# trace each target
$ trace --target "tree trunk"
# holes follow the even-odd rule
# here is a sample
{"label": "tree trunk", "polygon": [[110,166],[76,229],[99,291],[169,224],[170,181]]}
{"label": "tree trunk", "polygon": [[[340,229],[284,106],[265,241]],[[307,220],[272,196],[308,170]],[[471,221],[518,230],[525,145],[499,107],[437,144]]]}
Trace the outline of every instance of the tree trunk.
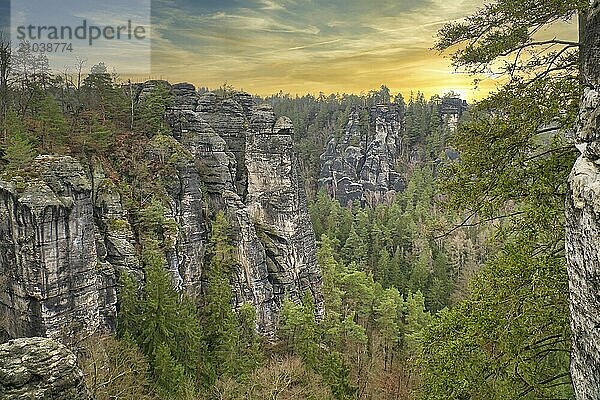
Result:
{"label": "tree trunk", "polygon": [[600,83],[600,4],[598,0],[591,0],[591,10],[580,18],[582,75],[585,91],[576,128],[575,141],[578,148],[582,153],[573,168],[569,181],[569,188],[566,201],[566,249],[569,277],[571,320],[571,327],[573,335],[573,348],[571,364],[571,372],[577,400],[600,400],[600,162]]}

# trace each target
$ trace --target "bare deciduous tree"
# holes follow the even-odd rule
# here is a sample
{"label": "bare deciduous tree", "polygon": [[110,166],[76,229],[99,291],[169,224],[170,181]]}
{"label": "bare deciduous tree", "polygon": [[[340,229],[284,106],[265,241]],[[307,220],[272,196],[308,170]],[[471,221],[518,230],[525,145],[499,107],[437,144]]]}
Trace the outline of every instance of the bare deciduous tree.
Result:
{"label": "bare deciduous tree", "polygon": [[[4,121],[8,107],[8,81],[11,69],[12,53],[10,38],[8,34],[5,30],[0,30],[0,121]],[[3,127],[3,140],[6,140],[7,134],[6,129]]]}

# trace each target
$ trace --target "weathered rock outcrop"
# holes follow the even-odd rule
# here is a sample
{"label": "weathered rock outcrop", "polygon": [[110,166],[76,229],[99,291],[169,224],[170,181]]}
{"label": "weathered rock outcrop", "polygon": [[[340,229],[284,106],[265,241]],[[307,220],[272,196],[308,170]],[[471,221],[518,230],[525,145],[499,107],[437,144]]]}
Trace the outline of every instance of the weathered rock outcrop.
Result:
{"label": "weathered rock outcrop", "polygon": [[[152,94],[153,88],[162,85],[173,94],[174,100],[166,115],[171,135],[159,134],[147,142],[142,154],[154,182],[160,190],[160,200],[166,208],[162,241],[167,268],[177,288],[200,297],[204,290],[205,249],[209,240],[210,220],[217,211],[224,210],[231,221],[239,256],[232,283],[235,307],[249,302],[256,307],[259,332],[273,335],[280,306],[286,296],[298,301],[307,290],[314,296],[318,313],[322,315],[321,275],[317,267],[315,240],[307,210],[307,203],[292,144],[293,129],[288,118],[276,119],[271,106],[256,104],[249,94],[235,92],[223,99],[211,93],[200,94],[189,84],[170,85],[163,81],[152,81],[138,87],[138,100]],[[139,257],[139,239],[135,236],[116,184],[96,159],[86,168],[72,157],[39,156],[28,171],[0,181],[0,339],[28,336],[45,336],[63,341],[78,340],[100,329],[114,329],[117,313],[117,281],[122,270],[129,273],[141,283],[145,277]]]}
{"label": "weathered rock outcrop", "polygon": [[75,159],[68,157],[40,156],[34,162],[28,176],[8,182],[0,182],[0,323],[9,337],[38,336],[74,338],[81,332],[93,332],[100,325],[99,309],[114,309],[113,299],[99,299],[99,290],[109,290],[110,282],[100,283],[95,240],[96,229],[94,223],[92,188],[85,171]]}
{"label": "weathered rock outcrop", "polygon": [[5,338],[43,336],[67,342],[75,342],[101,329],[114,329],[116,321],[118,271],[126,271],[142,281],[143,272],[135,247],[135,238],[116,187],[96,162],[87,170],[74,158],[67,156],[38,156],[28,169],[5,181],[0,181],[0,328]]}
{"label": "weathered rock outcrop", "polygon": [[585,22],[584,36],[582,37],[583,75],[585,82],[585,90],[579,115],[575,140],[582,153],[573,168],[569,181],[569,190],[566,203],[566,249],[568,265],[571,315],[571,325],[573,336],[573,346],[571,370],[577,400],[591,400],[600,398],[600,3],[595,0]]}
{"label": "weathered rock outcrop", "polygon": [[193,157],[206,191],[205,203],[210,211],[223,210],[231,217],[239,257],[235,275],[232,280],[236,306],[250,301],[256,307],[259,330],[269,335],[274,331],[277,312],[286,295],[297,301],[306,290],[314,295],[318,312],[322,314],[321,277],[316,264],[315,240],[307,210],[307,203],[292,145],[293,129],[288,119],[277,120],[270,105],[256,105],[250,94],[235,92],[222,99],[213,93],[197,95],[188,84],[172,86],[172,92],[175,96],[174,106],[167,112],[174,136]]}
{"label": "weathered rock outcrop", "polygon": [[121,197],[115,184],[106,175],[100,164],[95,160],[90,168],[88,175],[91,185],[96,238],[95,242],[97,262],[97,281],[96,285],[99,292],[99,324],[94,328],[114,329],[116,322],[117,284],[119,271],[125,271],[141,282],[144,276],[142,267],[138,257],[135,245],[136,240],[129,221],[129,216],[122,203]]}
{"label": "weathered rock outcrop", "polygon": [[371,108],[368,113],[361,113],[360,108],[355,108],[351,111],[346,129],[340,139],[332,138],[327,145],[326,151],[321,157],[321,172],[319,182],[319,186],[324,188],[344,205],[357,201],[363,204],[373,204],[380,203],[391,197],[398,191],[404,190],[405,182],[402,176],[394,170],[402,152],[402,140],[401,135],[403,127],[404,112],[402,108],[394,104],[388,105],[378,105]]}
{"label": "weathered rock outcrop", "polygon": [[33,399],[56,400],[89,400],[90,396],[84,385],[83,373],[78,366],[75,355],[64,346],[50,339],[37,337],[12,340],[7,343],[0,345],[0,398],[6,400],[28,400]]}
{"label": "weathered rock outcrop", "polygon": [[168,247],[166,251],[167,267],[176,286],[189,293],[197,295],[201,294],[202,267],[204,260],[207,235],[202,188],[202,182],[192,154],[171,136],[158,135],[150,142],[145,154],[153,167],[154,176],[158,179],[168,195],[168,209],[167,217],[176,229],[168,230],[171,236],[165,241]]}
{"label": "weathered rock outcrop", "polygon": [[269,281],[273,286],[276,303],[280,305],[287,292],[291,298],[298,299],[307,291],[313,295],[317,311],[321,318],[323,310],[323,301],[321,291],[321,274],[317,267],[315,250],[316,246],[314,233],[307,212],[307,201],[303,185],[298,172],[298,161],[294,152],[292,139],[293,125],[290,119],[284,116],[276,120],[271,107],[263,107],[258,109],[251,122],[251,130],[246,143],[246,166],[248,173],[247,201],[249,212],[255,224],[256,230],[265,248]]}

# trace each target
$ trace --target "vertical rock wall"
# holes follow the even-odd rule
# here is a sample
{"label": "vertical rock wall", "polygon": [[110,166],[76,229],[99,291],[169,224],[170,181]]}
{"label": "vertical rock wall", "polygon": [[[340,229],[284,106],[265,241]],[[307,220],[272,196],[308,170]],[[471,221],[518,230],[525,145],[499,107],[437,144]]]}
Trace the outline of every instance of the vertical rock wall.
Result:
{"label": "vertical rock wall", "polygon": [[53,338],[76,339],[81,332],[92,333],[100,324],[99,309],[108,306],[99,298],[95,233],[91,186],[84,170],[77,161],[69,157],[39,156],[31,167],[31,176],[27,182],[0,183],[0,326],[10,337],[42,335]]}
{"label": "vertical rock wall", "polygon": [[348,123],[341,138],[332,138],[327,145],[325,152],[321,156],[321,171],[319,181],[319,187],[324,188],[344,206],[355,201],[365,204],[374,205],[393,197],[396,192],[403,190],[405,183],[400,174],[395,171],[395,167],[400,158],[402,147],[401,135],[403,127],[404,111],[395,104],[373,106],[366,115],[361,115],[360,108],[355,108],[351,111]]}
{"label": "vertical rock wall", "polygon": [[[175,98],[166,118],[172,130],[171,135],[156,135],[146,146],[144,153],[154,180],[164,188],[166,212],[165,243],[166,268],[179,289],[200,297],[204,289],[205,248],[209,240],[210,220],[217,211],[223,210],[231,221],[238,253],[238,262],[231,280],[233,290],[232,307],[250,303],[256,307],[258,331],[270,337],[275,331],[279,307],[286,296],[298,302],[305,291],[313,294],[319,315],[323,314],[320,273],[316,263],[316,245],[307,209],[307,203],[293,148],[291,122],[284,118],[277,121],[270,105],[257,105],[247,93],[233,93],[222,99],[210,93],[199,95],[191,84],[170,85],[166,82],[152,81],[139,86],[138,98],[142,99],[157,85],[166,85]],[[98,162],[92,161],[88,168],[69,156],[39,156],[29,170],[0,182],[0,340],[28,336],[46,336],[66,342],[84,337],[100,329],[114,330],[117,314],[117,285],[119,273],[124,270],[142,283],[145,275],[137,253],[137,241],[115,183],[108,178]]]}
{"label": "vertical rock wall", "polygon": [[566,202],[566,248],[569,276],[571,319],[571,325],[573,336],[573,347],[571,370],[577,400],[594,400],[600,398],[600,4],[597,0],[592,2],[592,7],[585,21],[584,37],[581,38],[582,42],[583,74],[585,85],[584,97],[582,101],[575,140],[578,147],[582,153],[573,168],[569,181],[569,190]]}
{"label": "vertical rock wall", "polygon": [[206,191],[206,207],[209,212],[224,210],[232,223],[238,252],[238,264],[232,280],[235,306],[248,302],[256,306],[259,331],[268,335],[274,332],[278,310],[286,295],[297,302],[306,291],[314,296],[318,312],[322,314],[321,276],[316,263],[316,244],[308,213],[306,197],[297,166],[292,139],[293,130],[289,119],[277,120],[270,105],[258,105],[247,93],[235,92],[221,99],[213,93],[196,94],[188,84],[172,86],[175,102],[168,115],[173,131],[173,136],[193,155]]}
{"label": "vertical rock wall", "polygon": [[294,152],[292,139],[293,127],[291,120],[285,116],[276,120],[273,111],[268,107],[258,108],[255,117],[251,122],[251,130],[246,143],[246,164],[248,175],[247,204],[258,234],[265,249],[269,280],[273,287],[276,304],[281,304],[287,294],[293,299],[300,299],[305,292],[312,294],[320,318],[323,311],[323,301],[321,293],[321,276],[316,264],[315,237],[307,211],[307,199],[298,171],[298,163]]}

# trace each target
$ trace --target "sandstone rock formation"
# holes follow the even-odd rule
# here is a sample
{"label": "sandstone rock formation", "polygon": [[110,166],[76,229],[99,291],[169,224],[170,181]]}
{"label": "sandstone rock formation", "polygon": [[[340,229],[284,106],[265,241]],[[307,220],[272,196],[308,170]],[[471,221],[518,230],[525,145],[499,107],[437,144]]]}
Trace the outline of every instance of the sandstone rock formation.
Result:
{"label": "sandstone rock formation", "polygon": [[90,398],[84,384],[83,374],[77,364],[75,355],[65,347],[50,339],[36,337],[12,340],[0,346],[0,398],[6,400],[28,400],[33,399],[56,400],[86,400]]}
{"label": "sandstone rock formation", "polygon": [[315,239],[308,214],[306,197],[299,173],[292,142],[293,128],[288,118],[277,119],[270,105],[256,104],[249,94],[238,92],[231,93],[222,98],[213,93],[197,94],[188,86],[174,85],[171,90],[175,96],[174,105],[167,114],[173,130],[173,135],[194,158],[206,190],[206,202],[212,210],[223,210],[230,216],[236,236],[239,257],[237,271],[232,281],[237,306],[249,301],[256,306],[259,330],[270,335],[275,327],[277,311],[286,296],[298,301],[306,290],[313,295],[319,314],[323,313],[320,272],[317,267]]}
{"label": "sandstone rock formation", "polygon": [[[288,118],[277,119],[270,106],[256,104],[250,95],[237,92],[220,97],[212,93],[198,94],[192,85],[152,81],[138,87],[137,98],[142,101],[158,85],[165,85],[175,99],[165,115],[171,128],[171,135],[157,135],[142,149],[154,179],[164,189],[167,220],[171,228],[166,229],[166,267],[178,289],[201,296],[203,292],[205,251],[209,238],[210,220],[218,210],[224,210],[231,221],[239,256],[235,274],[231,280],[236,308],[247,302],[256,306],[258,330],[267,335],[273,335],[280,306],[286,296],[298,301],[307,290],[313,295],[319,316],[323,313],[320,273],[316,263],[316,245],[307,209],[307,203],[292,144],[293,129]],[[139,247],[117,187],[96,160],[85,166],[70,156],[39,156],[28,170],[0,183],[0,339],[30,336],[44,336],[64,341],[75,340],[101,329],[114,329],[117,311],[117,283],[120,272],[125,271],[142,283],[144,275],[138,252]]]}
{"label": "sandstone rock formation", "polygon": [[266,251],[266,264],[269,280],[273,287],[276,304],[280,305],[287,293],[293,299],[299,299],[307,291],[312,293],[320,318],[323,312],[323,300],[321,294],[321,276],[316,264],[315,237],[307,210],[307,200],[303,185],[298,172],[298,163],[293,148],[292,136],[293,128],[292,122],[286,117],[281,117],[277,121],[270,107],[262,107],[260,115],[251,119],[251,131],[246,143],[247,195],[246,201],[249,213],[254,222],[256,231]]}
{"label": "sandstone rock formation", "polygon": [[572,377],[577,400],[590,400],[600,398],[600,213],[600,3],[595,0],[585,22],[584,36],[582,37],[583,75],[585,82],[585,90],[579,115],[575,139],[577,147],[583,152],[574,165],[569,181],[569,190],[566,203],[566,248],[569,276],[571,319],[571,325],[573,336],[573,348],[571,366]]}
{"label": "sandstone rock formation", "polygon": [[69,338],[80,332],[92,333],[100,324],[99,309],[104,309],[113,312],[115,299],[111,295],[101,300],[99,290],[110,291],[110,278],[103,284],[98,281],[98,262],[95,242],[96,234],[91,184],[81,164],[71,157],[40,156],[35,160],[28,177],[21,177],[22,181],[0,182],[0,318],[1,328],[12,338],[27,336],[40,336]]}
{"label": "sandstone rock formation", "polygon": [[400,156],[403,146],[401,135],[403,127],[404,111],[395,104],[373,106],[365,115],[358,107],[352,110],[349,117],[349,121],[341,138],[332,138],[327,145],[326,151],[321,157],[321,172],[319,182],[319,186],[324,188],[344,205],[357,201],[363,204],[374,204],[383,202],[387,198],[392,198],[395,193],[404,189],[405,182],[402,176],[394,170]]}

